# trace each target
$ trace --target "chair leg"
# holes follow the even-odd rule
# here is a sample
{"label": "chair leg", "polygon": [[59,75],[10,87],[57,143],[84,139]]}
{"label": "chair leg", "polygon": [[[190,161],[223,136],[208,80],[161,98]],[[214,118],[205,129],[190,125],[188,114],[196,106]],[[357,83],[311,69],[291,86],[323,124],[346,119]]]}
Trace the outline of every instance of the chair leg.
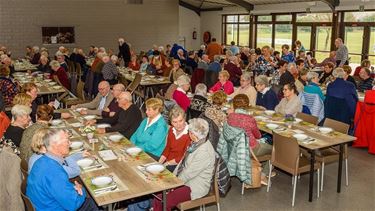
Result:
{"label": "chair leg", "polygon": [[203,205],[203,211],[205,211],[205,205]]}
{"label": "chair leg", "polygon": [[320,192],[319,190],[320,184],[320,171],[321,170],[317,169],[317,198],[321,197],[320,196]]}
{"label": "chair leg", "polygon": [[220,211],[220,205],[221,204],[217,203],[217,211]]}
{"label": "chair leg", "polygon": [[270,164],[269,167],[268,182],[267,187],[267,191],[268,193],[270,188],[271,184],[270,186],[271,182],[271,178],[272,168],[272,164]]}
{"label": "chair leg", "polygon": [[326,163],[322,162],[322,166],[321,170],[322,168],[321,179],[321,186],[320,191],[323,191],[324,179],[324,174],[325,164]]}
{"label": "chair leg", "polygon": [[346,186],[348,186],[348,160],[346,157],[345,162],[345,170],[346,182]]}
{"label": "chair leg", "polygon": [[293,184],[293,192],[292,203],[292,207],[294,207],[295,201],[295,196],[297,181],[297,176],[293,176],[294,183]]}
{"label": "chair leg", "polygon": [[[271,161],[272,160],[268,160],[268,165],[271,170],[271,174],[272,174]],[[269,179],[268,183],[271,188],[271,186],[272,185]]]}
{"label": "chair leg", "polygon": [[203,209],[201,205],[200,207],[200,211],[203,211]]}
{"label": "chair leg", "polygon": [[244,195],[244,190],[245,186],[244,182],[242,182],[241,195]]}

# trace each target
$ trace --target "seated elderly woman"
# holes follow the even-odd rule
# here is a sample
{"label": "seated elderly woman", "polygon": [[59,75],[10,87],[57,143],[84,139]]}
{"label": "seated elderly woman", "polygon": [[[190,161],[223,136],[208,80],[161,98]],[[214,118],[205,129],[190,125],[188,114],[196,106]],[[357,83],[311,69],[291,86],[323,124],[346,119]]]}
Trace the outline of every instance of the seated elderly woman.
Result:
{"label": "seated elderly woman", "polygon": [[[36,161],[44,155],[47,151],[46,147],[44,143],[44,139],[48,136],[49,130],[47,127],[41,127],[33,132],[35,132],[34,134],[29,141],[29,146],[31,153],[29,159],[25,159],[28,163],[28,172],[30,173]],[[62,165],[62,166],[68,175],[69,178],[73,178],[79,176],[80,174],[80,169],[76,162],[84,157],[86,157],[90,156],[90,153],[85,150],[86,151],[75,153],[71,155],[64,158],[65,161],[67,165]]]}
{"label": "seated elderly woman", "polygon": [[329,82],[332,78],[331,75],[332,77],[332,72],[335,66],[335,64],[331,62],[329,62],[324,65],[324,71],[320,76],[319,83],[321,84],[325,84]]}
{"label": "seated elderly woman", "polygon": [[160,157],[165,147],[165,141],[168,130],[167,124],[161,114],[163,107],[163,101],[158,98],[151,98],[146,101],[146,113],[147,117],[142,121],[140,125],[130,139],[135,145],[141,148],[152,156],[156,158]]}
{"label": "seated elderly woman", "polygon": [[240,82],[240,87],[236,89],[235,90],[230,96],[232,98],[239,94],[246,94],[249,99],[250,105],[255,106],[256,102],[257,93],[255,89],[251,84],[251,76],[249,72],[245,72],[245,73],[241,75]]}
{"label": "seated elderly woman", "polygon": [[[189,135],[192,141],[184,156],[174,171],[174,174],[186,184],[167,193],[167,210],[170,210],[180,203],[185,201],[197,199],[206,196],[210,190],[215,164],[215,151],[207,137],[209,130],[208,122],[200,118],[189,120]],[[154,198],[153,205],[154,211],[162,211],[162,204],[160,200]]]}
{"label": "seated elderly woman", "polygon": [[205,84],[201,83],[200,83],[196,85],[195,90],[195,94],[191,101],[190,107],[188,109],[188,119],[197,118],[201,115],[201,113],[205,112],[206,108],[210,106],[210,102],[209,104],[206,96],[207,94],[207,88]]}
{"label": "seated elderly woman", "polygon": [[351,66],[347,65],[343,65],[343,67],[342,67],[345,73],[345,75],[344,80],[345,80],[352,83],[355,87],[356,89],[357,87],[357,83],[353,76],[351,76],[352,70]]}
{"label": "seated elderly woman", "polygon": [[319,74],[315,72],[309,71],[307,75],[308,82],[309,80],[308,85],[305,86],[303,91],[307,93],[314,94],[318,94],[321,100],[324,101],[325,99],[325,97],[320,87],[319,86]]}
{"label": "seated elderly woman", "polygon": [[12,104],[13,99],[15,96],[19,91],[19,89],[17,85],[10,77],[10,70],[8,67],[0,65],[0,91],[1,93],[6,106],[10,107]]}
{"label": "seated elderly woman", "polygon": [[297,90],[299,93],[303,91],[305,86],[307,85],[307,75],[309,71],[307,68],[303,68],[301,69],[303,70],[299,71],[299,75],[297,79],[295,80],[295,84],[297,88]]}
{"label": "seated elderly woman", "polygon": [[137,56],[136,55],[132,55],[131,57],[131,61],[129,62],[128,67],[129,68],[132,70],[137,71],[140,69],[140,65],[137,60]]}
{"label": "seated elderly woman", "polygon": [[70,90],[70,82],[68,78],[67,72],[64,69],[60,64],[58,61],[54,60],[53,59],[50,63],[51,69],[53,70],[52,77],[54,76],[58,77],[57,78],[60,82],[66,89]]}
{"label": "seated elderly woman", "polygon": [[229,75],[228,71],[224,70],[219,72],[219,78],[218,76],[219,81],[212,87],[210,89],[210,93],[214,93],[221,90],[225,92],[228,95],[232,94],[234,91],[233,83],[230,81],[229,80],[230,75]]}
{"label": "seated elderly woman", "polygon": [[31,146],[32,139],[36,131],[41,128],[48,128],[49,121],[52,120],[53,116],[54,109],[50,106],[46,104],[42,104],[44,105],[39,105],[37,109],[36,122],[24,130],[22,137],[19,150],[20,150],[20,157],[25,160],[28,161],[33,152],[30,146]]}
{"label": "seated elderly woman", "polygon": [[149,60],[147,55],[143,55],[142,58],[139,70],[141,72],[146,72],[147,69],[149,65]]}
{"label": "seated elderly woman", "polygon": [[190,99],[187,97],[186,93],[190,88],[190,78],[184,74],[177,79],[177,88],[174,92],[173,94],[173,98],[178,105],[185,111],[187,111],[187,110],[190,105]]}
{"label": "seated elderly woman", "polygon": [[39,64],[37,68],[37,72],[38,71],[42,73],[52,73],[51,66],[50,68],[48,57],[47,57],[43,55],[40,58]]}
{"label": "seated elderly woman", "polygon": [[269,86],[268,80],[267,76],[263,75],[262,75],[255,77],[256,88],[258,92],[257,91],[256,105],[261,106],[268,110],[274,110],[274,109],[279,102],[277,95]]}
{"label": "seated elderly woman", "polygon": [[284,115],[291,115],[295,116],[297,113],[302,111],[302,104],[298,96],[298,92],[296,87],[294,83],[290,83],[283,86],[283,91],[284,97],[280,102],[275,108],[275,111]]}
{"label": "seated elderly woman", "polygon": [[70,142],[68,133],[61,129],[41,129],[46,131],[39,136],[39,146],[44,147],[48,151],[38,159],[38,161],[34,163],[27,178],[27,183],[26,194],[30,199],[36,210],[89,210],[98,211],[97,207],[91,198],[87,198],[87,191],[75,180],[73,184],[69,179],[69,176],[64,168],[64,165],[68,165],[65,158],[69,155],[69,146]]}
{"label": "seated elderly woman", "polygon": [[14,97],[13,101],[13,105],[25,105],[31,107],[32,105],[32,97],[29,95],[25,93],[19,93]]}
{"label": "seated elderly woman", "polygon": [[186,117],[185,112],[183,109],[176,105],[171,110],[169,113],[169,117],[172,127],[170,127],[168,133],[166,146],[159,160],[159,162],[167,166],[168,170],[172,172],[180,161],[189,145],[191,141],[188,132],[188,125],[186,122]]}
{"label": "seated elderly woman", "polygon": [[4,134],[4,139],[10,139],[18,148],[20,145],[23,133],[26,127],[29,126],[31,119],[30,117],[31,109],[29,106],[21,105],[16,105],[14,106],[13,106],[11,111],[12,115],[12,122],[10,126],[7,129]]}
{"label": "seated elderly woman", "polygon": [[218,127],[218,128],[222,128],[223,125],[227,118],[227,116],[223,109],[224,104],[227,102],[227,95],[222,91],[218,91],[212,95],[212,106],[206,108],[206,110],[204,113],[205,116],[210,119],[213,120]]}

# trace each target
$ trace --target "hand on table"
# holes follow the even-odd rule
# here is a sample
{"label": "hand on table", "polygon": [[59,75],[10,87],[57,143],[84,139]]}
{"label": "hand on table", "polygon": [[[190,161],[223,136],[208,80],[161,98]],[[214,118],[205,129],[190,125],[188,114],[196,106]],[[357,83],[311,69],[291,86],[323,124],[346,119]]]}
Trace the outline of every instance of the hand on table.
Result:
{"label": "hand on table", "polygon": [[111,117],[113,117],[115,114],[115,112],[110,112],[109,115]]}
{"label": "hand on table", "polygon": [[95,124],[96,122],[96,120],[89,120],[84,123],[86,125],[90,125],[90,126]]}
{"label": "hand on table", "polygon": [[105,128],[97,128],[97,132],[100,134],[102,134],[106,133]]}
{"label": "hand on table", "polygon": [[77,182],[76,180],[74,183],[75,184],[74,188],[77,192],[79,195],[83,195],[82,186],[82,185]]}
{"label": "hand on table", "polygon": [[61,117],[64,119],[70,118],[71,116],[71,114],[69,113],[61,113]]}
{"label": "hand on table", "polygon": [[52,101],[48,103],[48,105],[54,108],[54,102]]}
{"label": "hand on table", "polygon": [[85,149],[82,153],[82,156],[85,157],[90,157],[91,155],[91,153],[86,150]]}
{"label": "hand on table", "polygon": [[88,113],[86,109],[82,109],[80,112],[81,115],[86,115]]}
{"label": "hand on table", "polygon": [[104,108],[103,111],[106,112],[110,112],[109,108],[107,107],[108,108]]}
{"label": "hand on table", "polygon": [[71,109],[76,109],[77,107],[77,105],[73,105],[72,104]]}
{"label": "hand on table", "polygon": [[234,113],[234,109],[233,108],[229,108],[227,111],[228,114],[233,113]]}

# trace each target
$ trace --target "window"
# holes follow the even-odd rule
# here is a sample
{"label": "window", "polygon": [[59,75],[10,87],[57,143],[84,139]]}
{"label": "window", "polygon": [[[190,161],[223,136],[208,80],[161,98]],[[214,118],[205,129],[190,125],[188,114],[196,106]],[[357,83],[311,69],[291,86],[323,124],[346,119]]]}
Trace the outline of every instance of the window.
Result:
{"label": "window", "polygon": [[332,22],[332,13],[299,13],[301,14],[297,14],[297,22]]}
{"label": "window", "polygon": [[375,66],[374,63],[375,65],[375,27],[371,27],[370,32],[370,38],[369,55],[369,60],[370,60],[372,65]]}
{"label": "window", "polygon": [[280,51],[281,51],[281,46],[285,44],[287,44],[291,47],[289,48],[292,49],[292,27],[294,27],[290,24],[276,24],[275,27],[275,50]]}
{"label": "window", "polygon": [[359,64],[361,63],[361,55],[363,47],[362,44],[363,44],[362,39],[363,34],[364,30],[364,27],[345,27],[345,40],[344,42],[347,47],[349,51],[350,63],[354,63]]}
{"label": "window", "polygon": [[345,12],[344,19],[345,22],[375,22],[375,11],[371,12],[369,11],[367,12]]}
{"label": "window", "polygon": [[270,24],[257,24],[257,41],[256,46],[260,48],[261,48],[266,45],[271,46],[272,44],[272,25]]}
{"label": "window", "polygon": [[260,22],[272,21],[272,16],[268,15],[270,16],[258,16],[258,17],[257,21]]}
{"label": "window", "polygon": [[51,44],[70,43],[75,43],[75,38],[74,27],[42,27],[42,43],[45,44]]}
{"label": "window", "polygon": [[292,15],[276,15],[276,21],[292,21]]}
{"label": "window", "polygon": [[249,46],[250,34],[250,15],[225,15],[223,19],[225,22],[223,23],[224,35],[224,40],[226,45],[231,45],[229,44],[233,41],[237,44],[235,45],[244,46]]}
{"label": "window", "polygon": [[332,29],[329,25],[329,27],[323,26],[318,26],[316,30],[316,46],[315,57],[317,60],[318,61],[322,61],[329,56],[331,40],[331,33]]}
{"label": "window", "polygon": [[299,40],[302,44],[306,50],[306,51],[310,51],[311,49],[311,39],[312,27],[310,26],[298,26],[297,29],[297,40]]}

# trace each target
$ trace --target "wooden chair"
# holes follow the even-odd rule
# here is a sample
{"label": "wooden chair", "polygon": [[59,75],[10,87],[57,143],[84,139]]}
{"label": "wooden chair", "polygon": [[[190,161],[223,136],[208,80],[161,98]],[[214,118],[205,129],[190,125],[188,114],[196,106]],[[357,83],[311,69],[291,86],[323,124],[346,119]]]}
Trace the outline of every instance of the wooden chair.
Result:
{"label": "wooden chair", "polygon": [[[286,137],[274,132],[273,133],[273,148],[270,168],[269,169],[267,192],[269,192],[271,180],[272,165],[292,175],[293,177],[293,186],[292,207],[294,207],[295,197],[296,188],[298,175],[305,173],[310,171],[310,161],[306,157],[300,156],[300,149],[296,139],[292,137]],[[320,166],[317,161],[314,165],[314,169],[317,170],[317,186],[319,190],[320,184],[319,186],[320,179],[319,170]],[[317,197],[319,197],[319,191],[317,191]]]}
{"label": "wooden chair", "polygon": [[120,83],[122,83],[126,88],[129,84],[128,81],[124,76],[120,74],[118,77],[119,84]]}
{"label": "wooden chair", "polygon": [[25,194],[21,193],[21,195],[25,205],[25,210],[28,211],[35,211],[34,205],[33,205],[31,201]]}
{"label": "wooden chair", "polygon": [[[320,150],[320,155],[316,155],[316,160],[322,164],[321,186],[319,190],[323,191],[324,179],[324,173],[325,165],[331,163],[338,162],[339,160],[339,150],[333,147],[330,148],[322,150]],[[328,127],[332,128],[336,131],[345,134],[347,134],[350,126],[348,124],[331,119],[327,118],[326,118],[323,125],[326,127]],[[344,146],[344,151],[343,156],[345,160],[345,170],[346,182],[346,186],[348,186],[348,146],[346,143]]]}
{"label": "wooden chair", "polygon": [[53,80],[58,84],[63,87],[64,87],[60,81],[59,80],[57,75],[53,75]]}
{"label": "wooden chair", "polygon": [[68,98],[63,99],[62,102],[66,105],[64,106],[68,107],[72,105],[79,104],[87,102],[84,91],[84,87],[85,83],[83,81],[79,80],[77,84],[77,88],[76,91],[77,95],[76,97]]}
{"label": "wooden chair", "polygon": [[139,104],[140,106],[138,107],[142,108],[143,104],[144,104],[145,96],[142,90],[138,90],[140,84],[142,79],[142,75],[138,73],[136,73],[136,75],[134,79],[129,85],[126,89],[128,91],[132,94],[134,93],[135,101],[134,99],[134,104],[140,103]]}
{"label": "wooden chair", "polygon": [[68,66],[68,70],[67,71],[71,74],[75,72],[75,66],[73,62],[68,60],[66,62]]}
{"label": "wooden chair", "polygon": [[21,159],[20,168],[23,175],[23,178],[27,178],[28,174],[28,164],[26,160],[25,159]]}
{"label": "wooden chair", "polygon": [[318,124],[318,117],[317,117],[307,114],[300,112],[299,112],[296,114],[296,118],[299,118],[306,122],[316,125]]}
{"label": "wooden chair", "polygon": [[80,64],[81,63],[75,62],[74,64],[76,73],[78,78],[80,78],[82,74],[82,68]]}
{"label": "wooden chair", "polygon": [[220,211],[220,205],[219,201],[220,199],[218,187],[218,183],[216,173],[214,173],[214,178],[213,187],[211,187],[211,190],[207,196],[197,199],[184,202],[181,203],[177,205],[177,208],[182,211],[185,210],[187,210],[199,207],[204,210],[205,210],[205,205],[213,203],[216,203],[217,207],[217,210]]}

